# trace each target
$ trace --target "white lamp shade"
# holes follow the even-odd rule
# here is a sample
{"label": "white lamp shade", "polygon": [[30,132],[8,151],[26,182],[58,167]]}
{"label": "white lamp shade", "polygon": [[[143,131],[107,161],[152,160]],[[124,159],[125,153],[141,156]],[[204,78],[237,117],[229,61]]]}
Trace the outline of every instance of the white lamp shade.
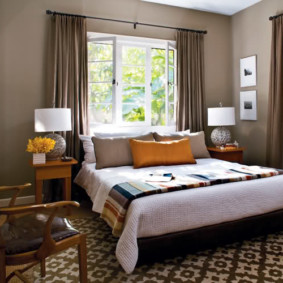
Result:
{"label": "white lamp shade", "polygon": [[72,130],[71,121],[71,109],[67,108],[47,108],[43,109],[35,109],[34,116],[35,128],[35,132],[45,132],[64,131],[68,131]]}
{"label": "white lamp shade", "polygon": [[208,108],[208,126],[228,126],[235,125],[235,108],[233,107],[218,107],[216,108]]}

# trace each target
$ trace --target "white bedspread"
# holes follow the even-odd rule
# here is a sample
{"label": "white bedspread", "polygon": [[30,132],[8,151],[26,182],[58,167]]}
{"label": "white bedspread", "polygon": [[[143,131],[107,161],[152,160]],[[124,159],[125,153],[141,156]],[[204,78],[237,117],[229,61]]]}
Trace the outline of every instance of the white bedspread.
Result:
{"label": "white bedspread", "polygon": [[[262,214],[277,210],[283,208],[283,175],[273,177],[240,182],[230,183],[200,188],[167,193],[144,197],[133,201],[129,207],[123,232],[117,244],[116,251],[116,256],[121,265],[128,274],[133,271],[137,262],[138,254],[137,238],[161,235],[225,222]],[[202,168],[209,170],[210,167],[217,168],[225,167],[231,169],[242,165],[232,163],[209,158],[207,159],[198,159],[196,165],[163,166],[134,169],[130,166],[95,170],[95,164],[84,164],[81,170],[75,178],[75,182],[85,189],[93,202],[93,210],[100,213],[110,190],[115,184],[133,180],[140,180],[146,175],[157,170],[175,174],[188,174],[195,173]]]}

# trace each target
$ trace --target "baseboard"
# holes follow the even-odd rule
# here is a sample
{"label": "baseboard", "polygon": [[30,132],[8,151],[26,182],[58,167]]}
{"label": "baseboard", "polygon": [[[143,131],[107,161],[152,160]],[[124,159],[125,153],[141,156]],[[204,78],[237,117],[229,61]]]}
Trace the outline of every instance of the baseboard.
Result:
{"label": "baseboard", "polygon": [[[16,205],[22,205],[35,203],[35,196],[31,195],[29,196],[18,197],[16,200]],[[8,199],[0,199],[0,207],[7,207],[9,204],[10,198],[6,198]]]}

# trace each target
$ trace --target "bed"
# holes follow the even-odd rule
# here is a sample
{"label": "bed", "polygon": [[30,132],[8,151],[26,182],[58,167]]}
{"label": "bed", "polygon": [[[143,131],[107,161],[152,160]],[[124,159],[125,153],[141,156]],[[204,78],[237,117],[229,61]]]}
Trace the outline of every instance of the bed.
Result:
{"label": "bed", "polygon": [[[181,249],[186,246],[198,249],[201,243],[214,243],[221,239],[225,242],[229,238],[233,241],[241,238],[242,233],[252,235],[283,229],[283,174],[273,177],[249,181],[230,183],[149,196],[134,200],[130,205],[127,214],[123,231],[117,243],[116,256],[123,269],[129,274],[133,271],[142,252],[150,253],[153,247],[158,247],[161,252],[165,245],[176,244],[172,239],[177,239],[177,244]],[[106,199],[111,188],[116,184],[128,181],[143,180],[144,176],[155,171],[162,172],[169,172],[175,174],[187,174],[210,168],[239,168],[240,164],[209,158],[196,159],[197,164],[147,167],[133,170],[133,166],[124,166],[105,168],[97,170],[95,163],[83,162],[82,167],[74,181],[86,190],[93,203],[93,211],[101,213]]]}

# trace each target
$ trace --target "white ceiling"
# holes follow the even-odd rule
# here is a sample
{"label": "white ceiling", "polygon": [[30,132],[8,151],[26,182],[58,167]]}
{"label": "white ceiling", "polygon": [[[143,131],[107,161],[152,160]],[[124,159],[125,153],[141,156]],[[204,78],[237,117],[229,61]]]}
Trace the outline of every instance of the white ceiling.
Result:
{"label": "white ceiling", "polygon": [[257,3],[263,0],[141,0],[144,1],[151,2],[161,4],[174,6],[191,9],[209,12],[227,15],[231,16],[232,15]]}

